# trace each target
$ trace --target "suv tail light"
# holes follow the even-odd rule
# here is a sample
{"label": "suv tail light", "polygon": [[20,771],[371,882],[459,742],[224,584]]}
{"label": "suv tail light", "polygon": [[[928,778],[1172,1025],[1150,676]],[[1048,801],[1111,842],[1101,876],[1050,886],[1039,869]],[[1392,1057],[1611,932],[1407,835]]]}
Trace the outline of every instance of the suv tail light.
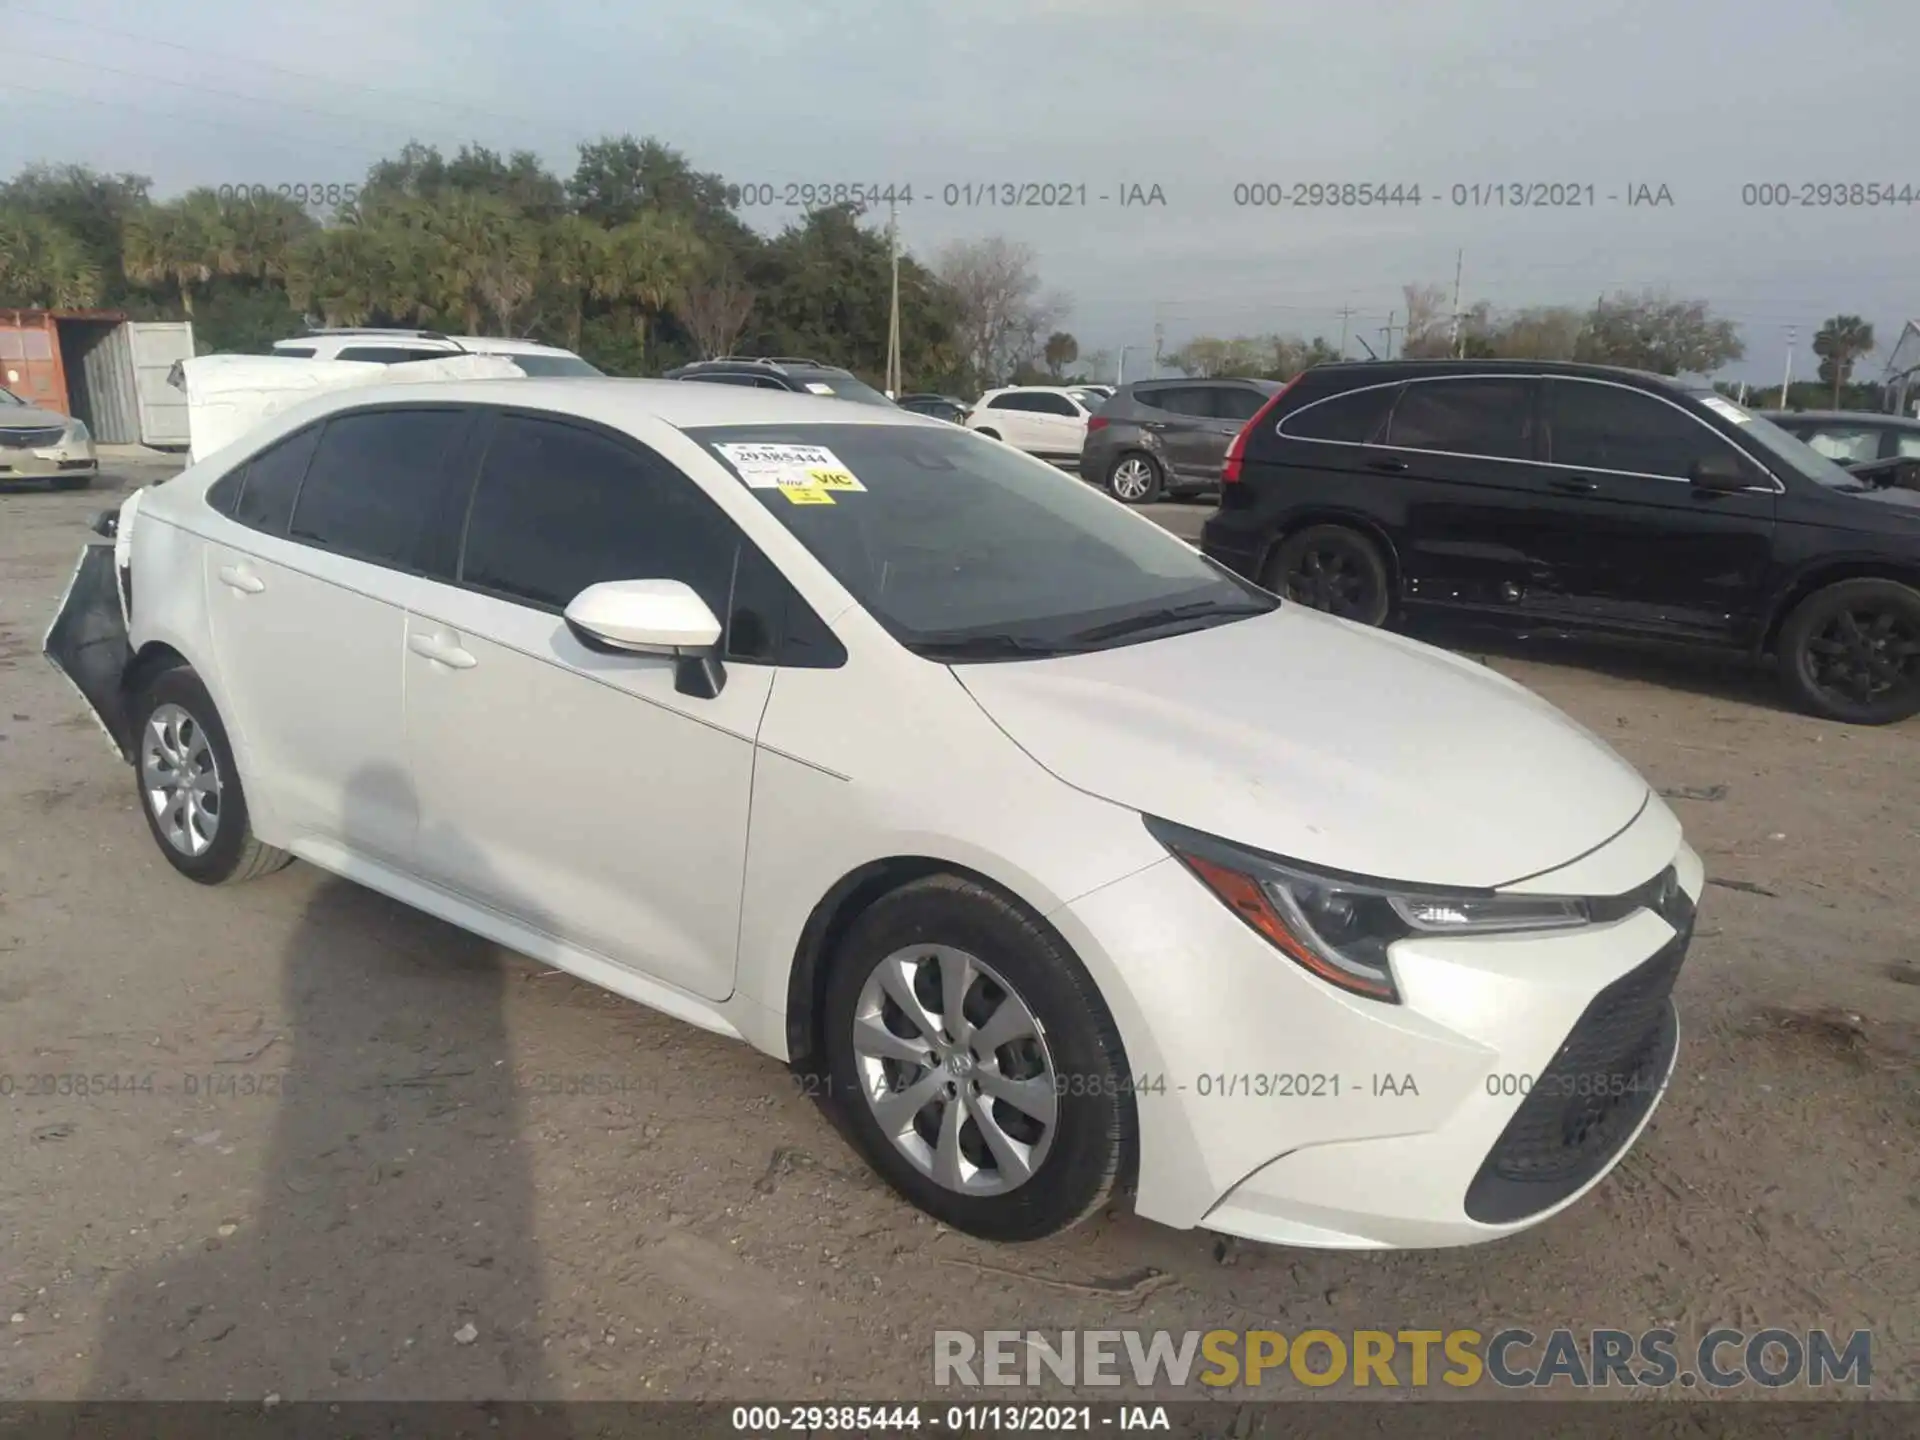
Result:
{"label": "suv tail light", "polygon": [[1087,419],[1087,430],[1091,432],[1105,428],[1109,423],[1108,418],[1100,415],[1093,415]]}
{"label": "suv tail light", "polygon": [[1236,434],[1227,451],[1223,462],[1222,483],[1239,483],[1242,479],[1243,461],[1249,438],[1254,430],[1277,405],[1287,392],[1299,382],[1300,376],[1296,375],[1271,397]]}

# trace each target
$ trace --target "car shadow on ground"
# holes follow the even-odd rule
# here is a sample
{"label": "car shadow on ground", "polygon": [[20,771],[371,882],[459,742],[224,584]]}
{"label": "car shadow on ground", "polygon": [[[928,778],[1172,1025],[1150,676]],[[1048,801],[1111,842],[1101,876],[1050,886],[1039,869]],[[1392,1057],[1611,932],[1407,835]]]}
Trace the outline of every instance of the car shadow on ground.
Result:
{"label": "car shadow on ground", "polygon": [[[535,1236],[535,1189],[503,1007],[506,954],[489,943],[357,885],[330,877],[317,885],[282,955],[278,1042],[283,1069],[249,1066],[251,1078],[276,1081],[277,1096],[217,1097],[223,1105],[277,1105],[256,1194],[212,1236],[117,1279],[108,1301],[86,1393],[93,1398],[281,1400],[531,1398],[554,1392],[539,1326],[545,1275]],[[356,816],[391,810],[411,782],[397,769],[370,767],[352,778],[343,802],[347,835],[356,833]]]}

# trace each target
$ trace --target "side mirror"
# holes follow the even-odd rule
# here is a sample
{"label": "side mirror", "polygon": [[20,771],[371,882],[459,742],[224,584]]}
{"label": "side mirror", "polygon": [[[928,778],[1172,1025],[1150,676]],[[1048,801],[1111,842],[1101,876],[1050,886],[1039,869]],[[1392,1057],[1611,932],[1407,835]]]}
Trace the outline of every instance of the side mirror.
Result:
{"label": "side mirror", "polygon": [[634,653],[676,657],[676,688],[682,693],[714,699],[726,682],[717,649],[723,627],[701,597],[683,582],[661,579],[604,582],[590,586],[576,596],[563,613],[569,629],[584,646],[603,653]]}
{"label": "side mirror", "polygon": [[109,539],[116,539],[119,520],[119,510],[117,506],[98,512],[90,523],[90,527],[94,533]]}
{"label": "side mirror", "polygon": [[1754,481],[1731,452],[1716,451],[1694,463],[1688,478],[1695,489],[1716,493],[1727,493],[1746,490]]}

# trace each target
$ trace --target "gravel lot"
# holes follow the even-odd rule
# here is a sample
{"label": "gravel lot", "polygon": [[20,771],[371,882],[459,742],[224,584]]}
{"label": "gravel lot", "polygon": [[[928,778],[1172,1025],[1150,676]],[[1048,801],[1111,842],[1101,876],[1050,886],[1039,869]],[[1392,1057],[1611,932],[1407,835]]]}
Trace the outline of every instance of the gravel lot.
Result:
{"label": "gravel lot", "polygon": [[[1117,1210],[1062,1239],[1000,1250],[926,1222],[878,1185],[779,1064],[611,997],[303,865],[235,889],[202,890],[174,877],[144,831],[129,778],[38,647],[92,512],[161,471],[122,468],[88,493],[0,492],[0,1071],[13,1078],[0,1106],[0,1399],[93,1397],[881,1399],[930,1394],[933,1328],[1251,1328],[1673,1326],[1685,1339],[1716,1325],[1875,1330],[1875,1396],[1920,1399],[1919,943],[1912,917],[1920,828],[1920,724],[1855,731],[1781,712],[1765,681],[1688,662],[1516,646],[1485,657],[1604,734],[1674,801],[1713,878],[1680,990],[1684,1041],[1677,1083],[1640,1146],[1613,1178],[1568,1215],[1499,1245],[1428,1255],[1284,1251],[1162,1229]],[[122,1076],[123,1094],[28,1095],[29,1076]],[[1157,507],[1191,537],[1202,506]]]}

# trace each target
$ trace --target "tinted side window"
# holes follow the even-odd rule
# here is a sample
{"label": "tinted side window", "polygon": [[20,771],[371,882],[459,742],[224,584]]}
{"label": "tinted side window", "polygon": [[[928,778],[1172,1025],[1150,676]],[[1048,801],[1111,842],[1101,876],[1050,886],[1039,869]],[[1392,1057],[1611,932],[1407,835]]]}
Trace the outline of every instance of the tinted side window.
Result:
{"label": "tinted side window", "polygon": [[1048,393],[1035,393],[1026,397],[1029,402],[1027,408],[1039,413],[1067,416],[1076,416],[1081,413],[1071,400],[1064,396]]}
{"label": "tinted side window", "polygon": [[1310,404],[1286,417],[1280,424],[1280,434],[1294,438],[1355,444],[1379,444],[1399,387],[1388,385],[1353,391]]}
{"label": "tinted side window", "polygon": [[1025,395],[1008,394],[995,397],[986,408],[995,409],[1031,410],[1030,397]]}
{"label": "tinted side window", "polygon": [[468,516],[461,583],[558,611],[591,584],[620,579],[676,579],[690,585],[724,621],[726,654],[732,660],[768,662],[781,654],[790,611],[804,608],[777,571],[697,485],[660,457],[570,425],[510,415],[500,420],[482,467]]}
{"label": "tinted side window", "polygon": [[272,355],[300,358],[311,358],[316,354],[315,347],[309,346],[276,346],[272,351]]}
{"label": "tinted side window", "polygon": [[1132,399],[1136,404],[1153,409],[1165,409],[1165,398],[1168,392],[1165,388],[1136,388],[1131,393]]}
{"label": "tinted side window", "polygon": [[344,361],[357,361],[387,364],[405,363],[421,360],[443,359],[456,352],[449,350],[426,349],[394,346],[350,346],[342,349],[335,358]]}
{"label": "tinted side window", "polygon": [[1251,420],[1271,397],[1268,393],[1249,387],[1216,387],[1213,392],[1215,415],[1221,418],[1244,422]]}
{"label": "tinted side window", "polygon": [[1816,425],[1808,429],[1795,430],[1797,435],[1818,453],[1843,465],[1879,458],[1881,446],[1881,431],[1875,428]]}
{"label": "tinted side window", "polygon": [[1694,463],[1710,455],[1738,454],[1730,444],[1688,413],[1653,396],[1616,385],[1573,380],[1555,380],[1549,383],[1547,412],[1552,460],[1558,464],[1680,478],[1688,476]]}
{"label": "tinted side window", "polygon": [[238,522],[274,535],[285,535],[294,505],[324,427],[316,424],[280,442],[255,457],[241,472],[242,484],[232,516]]}
{"label": "tinted side window", "polygon": [[1197,386],[1168,387],[1159,392],[1160,397],[1156,407],[1167,412],[1192,417],[1210,417],[1213,413],[1209,387]]}
{"label": "tinted side window", "polygon": [[1386,440],[1390,445],[1460,454],[1519,459],[1532,458],[1531,414],[1532,386],[1527,380],[1464,379],[1409,382],[1393,411]]}
{"label": "tinted side window", "polygon": [[437,499],[446,454],[468,420],[467,412],[450,410],[390,410],[341,415],[328,421],[295,507],[289,532],[292,539],[379,564],[411,569],[425,520]]}

